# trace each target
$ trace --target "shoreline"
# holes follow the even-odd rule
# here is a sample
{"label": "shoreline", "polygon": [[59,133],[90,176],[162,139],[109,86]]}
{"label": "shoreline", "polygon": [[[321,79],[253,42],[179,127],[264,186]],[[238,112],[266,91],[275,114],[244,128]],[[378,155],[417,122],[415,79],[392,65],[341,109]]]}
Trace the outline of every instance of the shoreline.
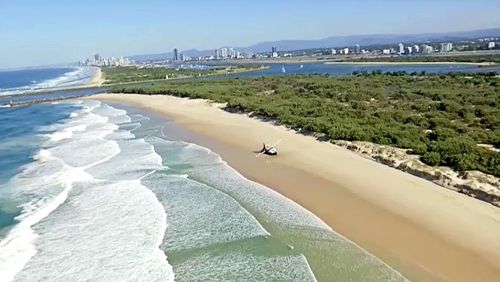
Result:
{"label": "shoreline", "polygon": [[496,66],[497,64],[490,62],[459,62],[455,61],[431,62],[418,62],[414,61],[410,62],[406,62],[376,61],[369,61],[365,62],[361,61],[338,61],[340,62],[332,61],[328,61],[323,64],[333,65],[337,64],[342,65],[465,65],[488,66]]}
{"label": "shoreline", "polygon": [[100,67],[95,67],[97,68],[89,84],[85,85],[85,87],[98,87],[102,86],[105,82],[105,80],[102,71]]}
{"label": "shoreline", "polygon": [[[352,152],[329,143],[320,142],[312,137],[298,134],[281,126],[276,126],[238,114],[231,114],[201,100],[190,100],[161,95],[156,96],[104,94],[89,97],[95,99],[129,104],[157,112],[172,118],[178,124],[195,133],[191,140],[216,152],[234,168],[249,179],[263,184],[296,202],[319,217],[337,232],[376,256],[410,279],[418,281],[439,280],[469,281],[473,279],[493,282],[500,273],[500,243],[495,239],[500,237],[500,210],[490,205],[445,189],[427,181],[364,158]],[[280,138],[285,141],[279,146],[280,154],[279,158],[255,158],[253,152],[264,141],[271,143]],[[305,147],[309,148],[308,152],[301,151]]]}
{"label": "shoreline", "polygon": [[57,86],[53,87],[43,88],[16,93],[0,96],[1,97],[13,97],[27,95],[42,93],[47,92],[51,92],[71,90],[77,90],[82,89],[100,87],[104,85],[105,79],[100,67],[91,67],[96,69],[89,82],[80,85],[66,86]]}
{"label": "shoreline", "polygon": [[[336,61],[329,58],[317,58],[303,57],[305,58],[287,59],[280,59],[244,60],[239,62],[243,64],[312,64],[316,63],[321,64],[334,65],[338,64],[339,65],[471,65],[481,67],[492,67],[500,65],[494,62],[464,62],[452,61],[430,62],[417,62],[413,61],[403,62],[379,61],[369,61],[365,62],[361,61]],[[234,63],[238,62],[234,60]]]}

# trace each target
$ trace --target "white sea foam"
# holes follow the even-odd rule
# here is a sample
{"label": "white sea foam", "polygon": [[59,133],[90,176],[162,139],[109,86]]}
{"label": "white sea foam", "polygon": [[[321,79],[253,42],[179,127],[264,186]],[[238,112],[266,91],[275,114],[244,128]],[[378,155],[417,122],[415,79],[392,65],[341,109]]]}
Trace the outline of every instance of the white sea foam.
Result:
{"label": "white sea foam", "polygon": [[235,200],[223,193],[206,185],[187,178],[182,175],[178,177],[167,174],[157,174],[146,177],[143,181],[144,185],[153,191],[164,206],[169,215],[169,226],[165,235],[164,247],[167,251],[176,252],[188,249],[201,248],[251,238],[268,236],[269,234],[250,213],[240,206]]}
{"label": "white sea foam", "polygon": [[[140,183],[141,179],[162,168],[161,159],[144,140],[132,140],[133,134],[119,129],[119,124],[130,121],[125,111],[115,109],[94,101],[85,101],[80,104],[81,108],[62,123],[40,128],[48,137],[43,149],[33,156],[34,162],[25,166],[22,172],[6,184],[11,197],[20,203],[22,214],[15,219],[19,221],[0,244],[0,276],[3,281],[15,280],[20,281],[48,280],[53,281],[84,280],[107,280],[130,281],[173,280],[173,272],[163,252],[159,249],[166,226],[166,214],[154,194]],[[96,177],[92,174],[94,166],[107,170]],[[121,173],[129,176],[122,179]]]}
{"label": "white sea foam", "polygon": [[72,195],[66,204],[57,209],[53,214],[33,229],[40,235],[36,245],[41,251],[29,261],[25,268],[16,278],[20,281],[37,281],[41,280],[62,281],[173,281],[173,273],[165,258],[164,254],[159,248],[166,225],[165,213],[153,193],[140,184],[139,179],[129,181],[121,181],[110,184],[94,184],[78,186],[79,193]]}
{"label": "white sea foam", "polygon": [[397,281],[404,280],[403,276],[384,262],[363,249],[358,245],[335,231],[313,213],[275,191],[265,186],[247,179],[234,169],[225,163],[219,156],[208,149],[194,144],[189,144],[190,150],[185,151],[187,158],[192,159],[208,153],[212,155],[209,159],[216,160],[215,165],[206,165],[189,169],[188,174],[196,179],[200,178],[205,182],[227,193],[236,199],[245,199],[247,207],[254,213],[264,214],[266,218],[273,220],[271,224],[286,225],[293,229],[296,228],[300,229],[307,227],[310,234],[318,240],[331,243],[338,252],[337,258],[348,258],[353,261],[339,261],[334,265],[339,273],[348,273],[357,268],[368,274],[364,279],[379,281],[384,280]]}
{"label": "white sea foam", "polygon": [[[166,232],[163,248],[168,252],[181,253],[188,251],[189,259],[175,265],[176,274],[184,281],[225,280],[240,280],[246,278],[256,282],[263,279],[278,280],[289,280],[314,281],[315,279],[306,259],[303,255],[291,253],[283,243],[278,244],[281,250],[276,253],[264,255],[267,248],[273,249],[277,248],[276,243],[268,240],[270,234],[246,207],[247,202],[213,186],[189,178],[184,174],[167,173],[163,174],[155,174],[144,179],[144,185],[153,190],[169,214],[170,225]],[[156,150],[166,157],[173,170],[179,166],[190,171],[188,163],[197,168],[202,167],[227,166],[218,155],[212,153],[207,149],[198,155],[186,155],[186,150],[200,152],[200,147],[184,143],[168,141],[160,138],[151,137],[146,140],[154,145]],[[234,183],[234,189],[241,189],[243,194],[247,192],[247,187],[242,187],[241,183]],[[226,180],[227,174],[217,174],[213,176]]]}
{"label": "white sea foam", "polygon": [[185,281],[316,281],[315,277],[308,265],[306,258],[302,255],[274,256],[275,257],[253,255],[251,250],[244,252],[231,252],[223,253],[217,256],[207,253],[203,253],[182,262],[176,266],[176,273],[183,276]]}
{"label": "white sea foam", "polygon": [[0,96],[5,95],[12,95],[19,94],[27,92],[33,92],[44,91],[53,88],[76,86],[84,85],[89,84],[92,80],[98,68],[90,67],[77,67],[73,70],[68,72],[56,78],[51,79],[23,86],[12,88],[0,89]]}
{"label": "white sea foam", "polygon": [[[13,229],[24,226],[20,237],[11,232],[5,253],[17,255],[2,257],[3,249],[0,244],[0,277],[14,278],[18,281],[48,280],[53,281],[93,280],[108,281],[162,281],[175,279],[173,271],[161,249],[189,258],[176,261],[175,270],[180,280],[249,280],[288,280],[315,281],[314,275],[305,256],[287,246],[286,239],[279,242],[263,226],[290,229],[289,237],[300,237],[304,244],[317,244],[316,248],[333,247],[336,253],[335,267],[342,276],[353,272],[350,266],[364,270],[372,266],[374,259],[355,250],[318,218],[294,202],[266,187],[246,179],[226,164],[218,155],[203,147],[187,143],[169,141],[159,138],[138,138],[130,131],[137,130],[137,134],[148,133],[148,129],[139,129],[142,116],[129,116],[126,112],[97,102],[84,100],[80,104],[81,108],[62,123],[39,129],[48,137],[43,149],[16,179],[18,185],[8,186],[23,205],[23,213],[18,219],[22,222]],[[49,138],[56,132],[72,132],[65,138]],[[40,214],[39,219],[29,222],[32,214]],[[381,273],[366,271],[376,277]],[[381,281],[388,277],[382,274]]]}
{"label": "white sea foam", "polygon": [[38,153],[33,156],[33,160],[40,161],[40,162],[44,162],[49,159],[51,155],[50,151],[43,149],[38,152]]}
{"label": "white sea foam", "polygon": [[136,140],[118,140],[117,142],[121,150],[128,153],[124,154],[119,154],[108,161],[94,166],[87,169],[87,171],[95,177],[100,179],[115,180],[115,181],[137,179],[143,176],[153,170],[160,170],[165,168],[161,165],[162,161],[160,156],[155,153],[151,145],[147,143],[142,139]]}
{"label": "white sea foam", "polygon": [[[198,179],[199,178],[214,185],[237,198],[243,198],[248,199],[252,209],[264,214],[282,224],[306,226],[331,230],[330,227],[316,216],[293,201],[283,196],[274,190],[257,183],[252,182],[245,178],[238,172],[224,162],[219,156],[208,149],[197,145],[187,143],[188,150],[182,151],[182,158],[193,159],[198,159],[203,158],[207,160],[206,164],[201,166],[197,166],[189,170],[187,173]],[[224,177],[219,176],[224,175]]]}
{"label": "white sea foam", "polygon": [[15,219],[20,222],[11,230],[5,239],[0,242],[0,275],[4,281],[10,281],[37,252],[34,244],[37,234],[33,231],[32,226],[38,223],[46,217],[66,200],[68,193],[74,182],[87,180],[92,177],[79,169],[71,168],[65,165],[58,159],[54,158],[47,151],[43,150],[36,157],[40,162],[27,165],[21,174],[13,178],[3,189],[16,189],[10,193],[16,194],[15,198],[19,200],[29,197],[31,200],[20,205],[23,213]]}
{"label": "white sea foam", "polygon": [[65,139],[71,138],[73,136],[73,132],[82,131],[84,131],[86,127],[86,125],[82,124],[81,125],[71,126],[55,132],[50,135],[50,140],[53,141],[59,141]]}
{"label": "white sea foam", "polygon": [[190,143],[169,141],[158,138],[149,138],[148,142],[159,146],[163,143],[166,150],[176,151],[177,160],[173,160],[174,165],[176,162],[196,164],[191,168],[186,169],[187,173],[195,179],[203,179],[203,182],[215,187],[237,199],[246,199],[251,208],[264,214],[282,224],[299,225],[330,230],[332,229],[317,217],[296,203],[275,191],[257,183],[248,180],[231,167],[216,154],[206,148]]}
{"label": "white sea foam", "polygon": [[[208,149],[194,144],[166,140],[158,138],[147,138],[148,142],[154,144],[157,150],[161,150],[161,154],[170,156],[168,163],[173,169],[180,167],[181,171],[188,173],[189,177],[214,187],[233,198],[240,203],[254,215],[258,216],[261,223],[287,233],[282,238],[283,242],[292,241],[310,250],[330,250],[337,254],[329,259],[330,270],[346,278],[355,273],[365,280],[376,280],[398,281],[403,278],[399,273],[346,238],[335,232],[319,218],[293,201],[266,187],[245,178],[235,170],[226,164],[219,156]],[[176,266],[176,273],[181,276],[193,274],[187,270],[196,268],[186,260],[182,267]],[[216,258],[215,261],[205,263],[216,268],[219,263]],[[293,237],[304,237],[300,240],[294,241]]]}

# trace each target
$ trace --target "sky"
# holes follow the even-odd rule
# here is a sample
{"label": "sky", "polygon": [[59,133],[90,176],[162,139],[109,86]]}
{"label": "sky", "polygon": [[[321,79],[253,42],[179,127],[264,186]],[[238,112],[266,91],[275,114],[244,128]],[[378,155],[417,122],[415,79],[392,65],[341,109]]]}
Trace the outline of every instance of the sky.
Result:
{"label": "sky", "polygon": [[448,32],[500,27],[500,0],[417,0],[413,1],[399,0],[345,0],[341,1],[331,0],[197,0],[51,0],[0,0],[0,68],[66,63],[82,60],[96,53],[106,56],[121,56],[170,52],[175,47],[180,50],[193,49],[211,49],[223,46],[246,46],[264,41],[290,39],[317,39],[339,35]]}

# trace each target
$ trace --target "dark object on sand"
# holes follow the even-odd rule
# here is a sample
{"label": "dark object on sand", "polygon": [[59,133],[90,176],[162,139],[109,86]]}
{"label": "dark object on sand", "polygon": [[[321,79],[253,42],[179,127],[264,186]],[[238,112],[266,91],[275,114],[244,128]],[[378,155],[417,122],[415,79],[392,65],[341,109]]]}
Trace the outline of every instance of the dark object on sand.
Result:
{"label": "dark object on sand", "polygon": [[263,147],[260,152],[261,153],[268,155],[275,156],[278,154],[276,148],[273,146],[266,146],[265,142],[264,144],[263,142]]}

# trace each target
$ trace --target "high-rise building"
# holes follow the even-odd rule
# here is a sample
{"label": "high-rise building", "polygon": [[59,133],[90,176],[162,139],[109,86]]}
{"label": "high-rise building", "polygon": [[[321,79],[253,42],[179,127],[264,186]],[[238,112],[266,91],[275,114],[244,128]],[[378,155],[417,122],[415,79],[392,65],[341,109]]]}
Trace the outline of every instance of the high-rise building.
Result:
{"label": "high-rise building", "polygon": [[230,57],[232,57],[235,52],[236,51],[232,48],[223,47],[215,50],[215,58],[218,59],[226,59]]}
{"label": "high-rise building", "polygon": [[129,59],[125,57],[112,57],[106,58],[102,57],[98,54],[93,54],[90,58],[86,59],[82,64],[88,66],[128,66],[132,64],[133,62]]}
{"label": "high-rise building", "polygon": [[93,64],[96,65],[100,65],[102,60],[101,56],[97,53],[93,55],[93,60],[94,58]]}
{"label": "high-rise building", "polygon": [[495,47],[495,42],[489,42],[488,45],[488,49],[494,49]]}
{"label": "high-rise building", "polygon": [[355,46],[355,54],[360,54],[361,52],[360,46],[361,45],[357,44]]}
{"label": "high-rise building", "polygon": [[433,47],[425,44],[422,44],[420,50],[421,48],[421,53],[426,54],[428,54],[434,52],[434,51]]}
{"label": "high-rise building", "polygon": [[332,47],[331,52],[331,54],[334,55],[336,55],[337,52],[335,48],[334,50]]}
{"label": "high-rise building", "polygon": [[176,48],[174,48],[173,51],[173,61],[178,61],[179,59],[178,49]]}
{"label": "high-rise building", "polygon": [[404,45],[403,43],[399,43],[398,45],[399,49],[399,54],[404,54],[405,50]]}
{"label": "high-rise building", "polygon": [[229,57],[232,58],[236,58],[236,50],[233,49],[235,48],[229,48],[228,53]]}
{"label": "high-rise building", "polygon": [[236,59],[241,58],[244,56],[240,52],[231,47],[221,47],[223,48],[219,48],[214,51],[215,59]]}
{"label": "high-rise building", "polygon": [[443,52],[448,52],[452,51],[453,46],[451,42],[450,44],[449,42],[447,43],[441,43],[441,47],[440,51]]}
{"label": "high-rise building", "polygon": [[278,56],[277,48],[273,46],[272,49],[271,55],[273,58],[277,58]]}
{"label": "high-rise building", "polygon": [[221,48],[220,51],[220,57],[225,59],[226,58],[229,56],[229,51],[227,47],[223,47],[225,48]]}
{"label": "high-rise building", "polygon": [[419,46],[415,44],[413,47],[414,53],[419,53],[420,51],[420,47]]}

